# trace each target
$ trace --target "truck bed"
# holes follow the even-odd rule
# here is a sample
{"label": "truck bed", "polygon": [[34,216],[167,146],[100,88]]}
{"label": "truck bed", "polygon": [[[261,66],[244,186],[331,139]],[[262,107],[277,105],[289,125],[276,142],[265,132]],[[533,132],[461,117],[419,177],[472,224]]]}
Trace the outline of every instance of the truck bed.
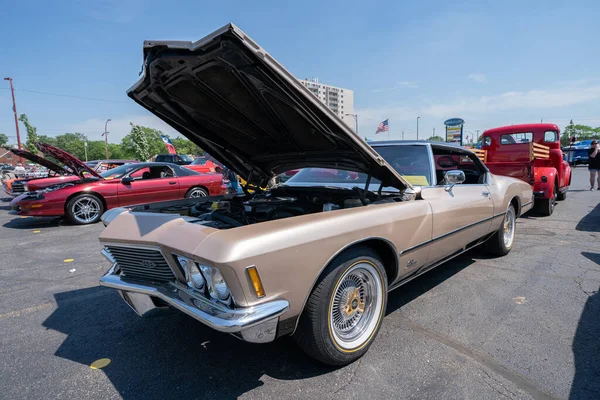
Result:
{"label": "truck bed", "polygon": [[517,161],[515,162],[487,162],[486,165],[492,174],[498,175],[507,176],[522,180],[530,184],[533,184],[534,178],[532,174],[532,163],[528,161]]}

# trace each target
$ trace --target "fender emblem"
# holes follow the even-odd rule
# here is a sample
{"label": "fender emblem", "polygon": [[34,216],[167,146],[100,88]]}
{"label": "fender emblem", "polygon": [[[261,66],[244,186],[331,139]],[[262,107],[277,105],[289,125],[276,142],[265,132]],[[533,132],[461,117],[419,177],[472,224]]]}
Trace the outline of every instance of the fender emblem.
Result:
{"label": "fender emblem", "polygon": [[409,260],[407,264],[408,267],[410,267],[416,264],[418,262],[415,260]]}
{"label": "fender emblem", "polygon": [[147,269],[152,269],[156,267],[155,263],[149,260],[144,260],[141,262],[141,266]]}

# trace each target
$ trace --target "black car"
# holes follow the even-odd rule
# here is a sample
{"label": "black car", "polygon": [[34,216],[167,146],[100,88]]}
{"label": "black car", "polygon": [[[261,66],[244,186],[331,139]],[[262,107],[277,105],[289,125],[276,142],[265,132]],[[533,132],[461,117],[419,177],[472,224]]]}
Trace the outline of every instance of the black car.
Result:
{"label": "black car", "polygon": [[169,154],[161,154],[156,156],[156,158],[155,162],[163,162],[176,164],[181,165],[187,165],[191,164],[193,160],[190,156],[183,154],[175,154],[177,155]]}

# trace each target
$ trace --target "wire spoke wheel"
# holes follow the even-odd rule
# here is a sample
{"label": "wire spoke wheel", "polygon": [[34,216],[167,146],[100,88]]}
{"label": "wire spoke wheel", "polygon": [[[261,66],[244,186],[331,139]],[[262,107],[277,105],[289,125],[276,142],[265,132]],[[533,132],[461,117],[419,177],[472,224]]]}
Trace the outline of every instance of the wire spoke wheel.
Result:
{"label": "wire spoke wheel", "polygon": [[72,215],[75,220],[83,224],[91,223],[97,219],[99,215],[101,208],[100,201],[92,197],[82,197],[74,202],[71,207]]}
{"label": "wire spoke wheel", "polygon": [[503,236],[504,244],[507,248],[511,247],[514,239],[515,229],[515,212],[513,208],[509,207],[504,219],[503,228]]}
{"label": "wire spoke wheel", "polygon": [[332,338],[339,347],[345,350],[353,350],[367,342],[378,325],[379,318],[383,304],[383,287],[379,273],[372,264],[365,262],[359,262],[347,270],[339,280],[333,292],[329,315]]}

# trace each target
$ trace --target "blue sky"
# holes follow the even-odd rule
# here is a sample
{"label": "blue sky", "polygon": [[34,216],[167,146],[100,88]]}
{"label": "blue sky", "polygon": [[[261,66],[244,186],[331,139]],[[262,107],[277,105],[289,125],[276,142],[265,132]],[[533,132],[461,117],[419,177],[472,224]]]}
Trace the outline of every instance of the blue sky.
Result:
{"label": "blue sky", "polygon": [[[420,137],[443,132],[443,120],[453,117],[465,118],[467,133],[500,125],[527,122],[554,122],[563,127],[572,119],[577,123],[600,126],[600,23],[600,1],[511,1],[493,2],[469,1],[310,1],[294,2],[268,1],[242,2],[107,0],[88,1],[82,0],[43,1],[20,0],[2,6],[0,74],[14,78],[19,113],[26,113],[41,134],[54,135],[70,131],[84,132],[90,140],[101,139],[105,119],[109,118],[110,141],[119,141],[128,131],[129,121],[155,127],[172,134],[172,130],[128,99],[125,92],[137,79],[141,67],[142,41],[150,39],[197,40],[230,21],[235,23],[299,78],[318,77],[321,82],[354,90],[356,111],[359,115],[361,137],[375,138],[375,128],[382,119],[390,118],[390,138],[399,138],[403,130],[407,139],[416,138],[416,117],[420,116]],[[8,82],[0,81],[0,132],[15,135]],[[108,100],[103,101],[35,93],[31,91]]]}

